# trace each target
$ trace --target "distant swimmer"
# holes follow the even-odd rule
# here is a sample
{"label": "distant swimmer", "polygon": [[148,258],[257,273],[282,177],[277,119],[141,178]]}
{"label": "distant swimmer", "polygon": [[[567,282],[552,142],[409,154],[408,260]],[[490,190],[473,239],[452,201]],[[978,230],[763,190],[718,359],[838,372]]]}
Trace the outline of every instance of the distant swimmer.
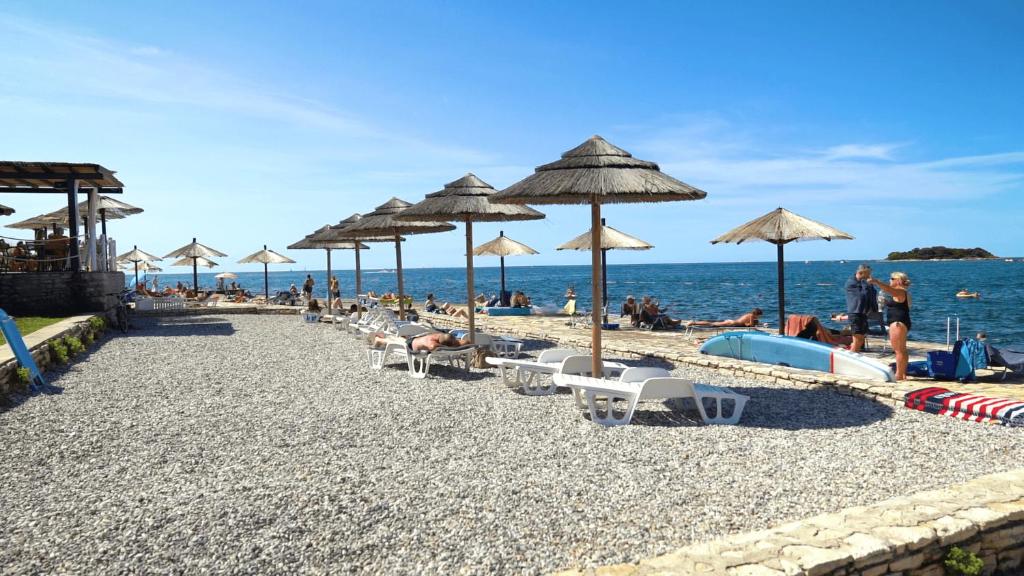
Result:
{"label": "distant swimmer", "polygon": [[977,299],[981,297],[980,292],[971,292],[964,288],[959,291],[956,295],[957,298],[966,299],[972,299],[970,298]]}

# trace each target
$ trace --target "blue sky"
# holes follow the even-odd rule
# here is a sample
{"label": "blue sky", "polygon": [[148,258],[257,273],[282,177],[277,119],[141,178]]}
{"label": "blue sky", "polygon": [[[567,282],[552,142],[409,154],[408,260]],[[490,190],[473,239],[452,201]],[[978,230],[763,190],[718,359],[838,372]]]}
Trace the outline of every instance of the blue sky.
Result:
{"label": "blue sky", "polygon": [[[126,186],[125,201],[144,207],[146,213],[109,225],[122,248],[133,244],[163,255],[195,237],[229,254],[224,269],[247,270],[231,263],[266,244],[279,250],[315,229],[397,197],[414,202],[470,171],[501,189],[596,133],[709,194],[705,201],[605,207],[609,224],[654,243],[656,249],[622,256],[632,262],[773,260],[771,245],[711,246],[708,240],[779,205],[851,232],[856,241],[800,243],[786,252],[794,259],[873,258],[922,245],[983,246],[1000,255],[1024,255],[1020,218],[1024,204],[1024,2],[947,2],[495,3],[477,2],[395,3],[11,2],[1,6],[0,159],[97,162],[117,171]],[[587,255],[552,250],[588,227],[588,211],[582,206],[543,206],[548,220],[475,226],[476,245],[502,230],[542,252],[521,264],[587,264]],[[451,233],[412,237],[402,250],[408,267],[463,265],[462,227]],[[63,206],[59,196],[0,195],[0,202],[19,210],[8,222]],[[394,251],[378,244],[366,257],[366,266],[393,268]],[[288,251],[300,267],[323,268],[323,251]],[[335,264],[352,267],[344,255]]]}

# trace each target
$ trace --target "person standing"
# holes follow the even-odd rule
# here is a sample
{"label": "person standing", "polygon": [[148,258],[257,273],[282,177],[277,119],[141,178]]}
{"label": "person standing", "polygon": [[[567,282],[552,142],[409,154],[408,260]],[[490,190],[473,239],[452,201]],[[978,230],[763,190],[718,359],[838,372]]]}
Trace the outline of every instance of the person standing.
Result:
{"label": "person standing", "polygon": [[857,269],[854,275],[846,283],[845,288],[848,317],[853,335],[852,343],[849,349],[853,352],[859,352],[863,349],[868,328],[869,316],[873,315],[879,311],[877,301],[878,291],[869,281],[871,277],[871,267],[862,263]]}
{"label": "person standing", "polygon": [[311,299],[315,283],[311,275],[307,274],[307,278],[304,282],[302,290],[305,301],[307,302]]}
{"label": "person standing", "polygon": [[910,310],[911,306],[911,296],[909,292],[910,281],[908,275],[902,272],[893,272],[890,276],[890,283],[886,283],[871,277],[868,281],[893,297],[886,301],[886,315],[889,326],[890,342],[896,357],[896,381],[905,380],[908,361],[907,339],[911,324]]}
{"label": "person standing", "polygon": [[332,275],[329,281],[329,296],[332,308],[341,308],[340,291],[340,284],[336,276]]}

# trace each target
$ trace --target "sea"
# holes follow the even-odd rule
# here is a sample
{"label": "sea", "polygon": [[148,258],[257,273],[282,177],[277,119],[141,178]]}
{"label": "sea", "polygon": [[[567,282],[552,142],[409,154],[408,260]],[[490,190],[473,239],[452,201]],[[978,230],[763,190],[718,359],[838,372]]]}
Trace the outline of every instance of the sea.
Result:
{"label": "sea", "polygon": [[[945,343],[947,336],[947,322],[954,338],[958,321],[961,336],[972,336],[983,330],[995,344],[1024,344],[1024,261],[1015,257],[1011,263],[1005,260],[869,262],[878,278],[887,278],[892,271],[906,271],[912,282],[912,339]],[[687,319],[732,319],[758,306],[765,311],[764,319],[777,328],[777,270],[775,261],[741,263],[608,264],[607,273],[609,310],[616,311],[627,296],[654,296],[672,317]],[[859,261],[795,261],[785,263],[786,313],[814,314],[829,326],[839,328],[841,324],[829,321],[831,314],[845,311],[844,282],[853,275]],[[506,266],[506,289],[525,291],[535,305],[553,312],[565,304],[565,290],[572,286],[578,295],[577,304],[582,310],[590,308],[590,266]],[[465,268],[412,268],[404,270],[405,291],[420,303],[431,292],[439,301],[466,302]],[[270,271],[269,282],[271,295],[295,283],[300,289],[307,273],[314,277],[317,295],[326,295],[327,279],[325,270]],[[362,288],[380,293],[398,290],[395,270],[363,270]],[[498,267],[476,267],[475,272],[475,292],[490,295],[498,293],[500,280]],[[236,282],[255,293],[263,293],[263,272],[239,272]],[[354,296],[354,270],[335,270],[345,298]],[[185,274],[158,274],[160,286],[192,281],[191,271]],[[198,274],[201,287],[215,286],[215,272]],[[957,299],[955,293],[964,288],[981,294],[978,299]]]}

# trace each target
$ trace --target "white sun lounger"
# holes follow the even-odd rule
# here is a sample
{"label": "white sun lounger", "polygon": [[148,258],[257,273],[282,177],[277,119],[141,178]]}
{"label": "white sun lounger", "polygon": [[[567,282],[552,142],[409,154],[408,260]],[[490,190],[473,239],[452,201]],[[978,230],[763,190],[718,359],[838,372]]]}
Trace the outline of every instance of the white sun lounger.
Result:
{"label": "white sun lounger", "polygon": [[[682,399],[693,398],[704,424],[737,424],[749,397],[737,393],[728,388],[693,383],[689,380],[667,376],[667,371],[654,368],[632,368],[623,372],[619,380],[608,380],[570,374],[557,374],[553,379],[573,389],[578,403],[588,410],[592,421],[604,426],[626,425],[631,421],[637,405],[641,400],[660,399],[674,399],[681,403]],[[616,416],[612,405],[616,399],[626,402],[626,407],[621,416]],[[731,403],[733,408],[730,416],[724,416],[723,403]],[[715,410],[709,416],[705,400],[713,400]],[[603,402],[604,414],[598,409]]]}
{"label": "white sun lounger", "polygon": [[[536,396],[554,394],[559,385],[552,379],[542,383],[542,375],[553,375],[561,373],[578,374],[590,374],[592,361],[591,356],[580,354],[577,350],[565,349],[550,349],[542,352],[536,360],[522,360],[491,357],[486,360],[488,364],[496,366],[500,369],[504,383],[511,388],[520,388],[525,395]],[[628,367],[620,362],[603,361],[604,376],[616,376]]]}
{"label": "white sun lounger", "polygon": [[321,315],[319,312],[304,311],[301,315],[301,318],[304,323],[316,324],[320,321]]}
{"label": "white sun lounger", "polygon": [[377,348],[371,347],[367,349],[367,355],[369,366],[374,369],[381,370],[390,357],[395,357],[407,359],[408,353],[408,338],[436,331],[429,327],[416,324],[410,324],[398,328],[397,333],[387,338],[387,342],[383,348]]}
{"label": "white sun lounger", "polygon": [[407,358],[410,377],[417,379],[425,379],[428,373],[430,365],[446,362],[453,367],[458,367],[470,372],[472,362],[479,345],[469,344],[461,347],[442,347],[430,352],[408,352]]}

